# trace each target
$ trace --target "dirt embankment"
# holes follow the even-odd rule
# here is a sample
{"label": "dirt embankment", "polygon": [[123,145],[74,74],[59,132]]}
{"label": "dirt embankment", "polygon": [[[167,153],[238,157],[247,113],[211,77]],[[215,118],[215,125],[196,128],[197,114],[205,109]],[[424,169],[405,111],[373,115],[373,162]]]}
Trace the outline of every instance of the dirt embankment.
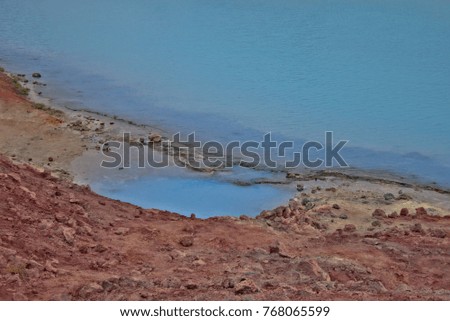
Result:
{"label": "dirt embankment", "polygon": [[[39,171],[28,165],[13,165],[6,157],[0,157],[0,298],[4,300],[16,299],[35,300],[111,300],[220,300],[253,299],[257,300],[374,299],[450,299],[450,216],[431,216],[423,209],[404,211],[390,218],[381,211],[360,214],[371,222],[368,228],[351,214],[341,215],[337,206],[322,206],[315,208],[293,201],[288,206],[265,212],[258,218],[214,218],[203,220],[151,209],[147,210],[96,195],[88,189],[54,177],[47,171]],[[330,219],[341,220],[341,228],[330,228]]]}

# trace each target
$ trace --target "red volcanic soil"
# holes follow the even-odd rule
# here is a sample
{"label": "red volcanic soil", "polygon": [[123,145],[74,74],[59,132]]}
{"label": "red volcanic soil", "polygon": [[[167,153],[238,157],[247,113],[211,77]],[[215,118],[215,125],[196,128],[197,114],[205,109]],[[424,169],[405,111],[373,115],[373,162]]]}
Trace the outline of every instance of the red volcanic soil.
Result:
{"label": "red volcanic soil", "polygon": [[28,165],[17,165],[0,155],[0,300],[294,300],[450,300],[450,242],[449,237],[450,217],[429,216],[424,210],[392,218],[385,217],[380,211],[374,214],[382,228],[370,231],[350,222],[340,229],[331,229],[321,220],[333,209],[322,207],[320,213],[313,216],[300,204],[292,201],[289,206],[266,212],[256,219],[223,217],[203,220],[152,209],[148,210],[100,196],[83,187],[52,176],[50,172],[37,170]]}

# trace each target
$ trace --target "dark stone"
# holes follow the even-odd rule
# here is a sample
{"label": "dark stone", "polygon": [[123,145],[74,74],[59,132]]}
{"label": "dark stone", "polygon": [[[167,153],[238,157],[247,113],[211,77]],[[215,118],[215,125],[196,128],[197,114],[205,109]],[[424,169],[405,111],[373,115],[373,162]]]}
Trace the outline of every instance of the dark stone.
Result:
{"label": "dark stone", "polygon": [[384,198],[386,201],[390,201],[395,199],[395,196],[391,193],[386,193],[385,195],[384,193]]}
{"label": "dark stone", "polygon": [[386,214],[383,210],[379,209],[375,209],[373,213],[372,212],[372,217],[377,218],[385,218],[386,216]]}
{"label": "dark stone", "polygon": [[416,209],[416,215],[419,216],[424,216],[428,215],[428,214],[425,208],[421,207],[417,208]]}
{"label": "dark stone", "polygon": [[380,227],[381,226],[381,222],[376,220],[377,221],[374,221],[370,224],[375,227]]}
{"label": "dark stone", "polygon": [[398,213],[395,211],[388,215],[389,218],[394,218],[398,217]]}
{"label": "dark stone", "polygon": [[415,233],[425,234],[424,230],[421,224],[419,223],[414,224],[411,228],[411,231]]}
{"label": "dark stone", "polygon": [[308,203],[312,201],[308,198],[303,198],[302,201],[302,205],[305,206],[306,206],[307,202]]}
{"label": "dark stone", "polygon": [[402,208],[400,212],[400,216],[408,216],[409,212],[410,211],[406,208]]}
{"label": "dark stone", "polygon": [[32,74],[32,77],[35,78],[41,78],[41,74],[36,72]]}
{"label": "dark stone", "polygon": [[306,210],[310,210],[314,208],[315,206],[316,205],[312,202],[308,202],[305,207]]}
{"label": "dark stone", "polygon": [[193,245],[194,241],[192,237],[184,237],[178,242],[184,247],[191,247]]}

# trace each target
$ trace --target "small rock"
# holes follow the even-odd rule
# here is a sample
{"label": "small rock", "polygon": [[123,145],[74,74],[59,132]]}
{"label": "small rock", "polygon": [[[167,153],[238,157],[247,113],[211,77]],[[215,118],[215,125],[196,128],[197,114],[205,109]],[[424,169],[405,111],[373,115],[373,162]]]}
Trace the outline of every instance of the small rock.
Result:
{"label": "small rock", "polygon": [[50,230],[54,225],[55,224],[51,221],[46,219],[44,219],[40,221],[39,226],[38,224],[39,229],[44,230]]}
{"label": "small rock", "polygon": [[374,221],[370,224],[375,227],[380,227],[381,226],[381,222],[377,220]]}
{"label": "small rock", "polygon": [[116,235],[123,235],[127,234],[130,230],[129,228],[123,227],[119,227],[115,232]]}
{"label": "small rock", "polygon": [[400,216],[408,216],[409,212],[410,211],[406,208],[402,208],[400,212]]}
{"label": "small rock", "polygon": [[184,247],[190,247],[194,244],[194,240],[193,237],[187,236],[182,238],[181,238],[179,242],[179,244],[183,246]]}
{"label": "small rock", "polygon": [[311,223],[311,226],[319,230],[326,230],[328,229],[328,225],[324,223],[322,223],[318,221],[313,220]]}
{"label": "small rock", "polygon": [[99,284],[94,282],[86,285],[79,289],[78,294],[82,299],[87,299],[93,295],[94,294],[103,292],[103,287]]}
{"label": "small rock", "polygon": [[56,273],[58,272],[57,268],[55,268],[52,264],[52,262],[48,261],[45,262],[44,270],[49,272],[57,274]]}
{"label": "small rock", "polygon": [[385,218],[386,216],[386,214],[383,210],[379,209],[375,209],[373,213],[372,212],[372,217],[377,218]]}
{"label": "small rock", "polygon": [[430,236],[438,238],[445,238],[447,236],[447,232],[445,230],[441,229],[429,229]]}
{"label": "small rock", "polygon": [[304,190],[304,186],[301,184],[297,184],[297,191],[298,191],[300,192]]}
{"label": "small rock", "polygon": [[94,248],[95,251],[99,253],[102,253],[106,251],[107,249],[106,247],[101,244],[97,244]]}
{"label": "small rock", "polygon": [[75,237],[74,239],[75,231],[73,228],[63,227],[63,235],[65,240],[69,245],[73,245],[74,243]]}
{"label": "small rock", "polygon": [[316,260],[312,259],[301,259],[296,267],[296,270],[302,274],[300,275],[306,276],[316,281],[325,281],[329,282],[331,279],[330,280],[330,275],[323,269],[322,268]]}
{"label": "small rock", "polygon": [[197,259],[195,260],[191,263],[195,266],[202,266],[206,265],[206,262],[200,259]]}
{"label": "small rock", "polygon": [[295,257],[296,256],[290,253],[289,252],[284,244],[279,241],[276,241],[275,243],[269,246],[269,252],[272,253],[278,254],[280,257],[291,258]]}
{"label": "small rock", "polygon": [[428,214],[425,208],[421,207],[417,208],[416,209],[416,215],[419,216],[427,216]]}
{"label": "small rock", "polygon": [[390,201],[395,199],[395,196],[391,193],[386,193],[385,195],[384,193],[384,198],[386,201]]}
{"label": "small rock", "polygon": [[356,231],[356,229],[355,225],[351,224],[346,224],[344,228],[344,231],[348,232],[352,232]]}
{"label": "small rock", "polygon": [[197,289],[198,287],[198,285],[193,282],[188,282],[190,283],[186,284],[186,289],[191,290]]}
{"label": "small rock", "polygon": [[407,194],[404,193],[400,194],[397,198],[397,200],[412,200],[413,198]]}
{"label": "small rock", "polygon": [[84,245],[83,245],[78,248],[79,252],[83,254],[87,254],[89,249],[88,246]]}
{"label": "small rock", "polygon": [[64,214],[60,213],[56,213],[55,216],[55,220],[60,223],[64,223],[68,221],[67,215],[66,217]]}
{"label": "small rock", "polygon": [[398,217],[398,213],[395,211],[388,215],[389,218],[394,218]]}
{"label": "small rock", "polygon": [[107,292],[110,292],[119,286],[114,282],[115,280],[113,279],[111,280],[106,280],[102,281],[101,285],[102,285],[103,290]]}
{"label": "small rock", "polygon": [[21,183],[21,178],[19,174],[15,173],[9,173],[7,176],[11,177],[13,180],[19,183]]}
{"label": "small rock", "polygon": [[335,209],[339,210],[340,208],[341,207],[337,204],[333,204],[332,207],[334,209]]}
{"label": "small rock", "polygon": [[412,232],[416,233],[425,234],[425,232],[421,224],[419,223],[417,223],[413,225],[410,229]]}
{"label": "small rock", "polygon": [[229,289],[227,288],[233,288],[235,287],[235,283],[233,279],[227,278],[223,280],[221,284],[223,288]]}
{"label": "small rock", "polygon": [[154,134],[150,134],[148,137],[150,141],[150,142],[157,143],[161,142],[162,138],[162,136],[158,134],[152,133]]}
{"label": "small rock", "polygon": [[20,186],[19,188],[28,194],[28,195],[32,200],[36,200],[36,193],[31,191],[27,188],[24,186]]}
{"label": "small rock", "polygon": [[339,215],[339,218],[342,219],[348,219],[348,215],[344,213],[343,213]]}
{"label": "small rock", "polygon": [[182,267],[174,269],[174,272],[182,273],[185,274],[190,273],[194,273],[195,271],[195,270],[185,267]]}
{"label": "small rock", "polygon": [[380,243],[380,241],[378,239],[374,238],[365,238],[361,241],[364,243],[371,245],[379,245]]}
{"label": "small rock", "polygon": [[235,294],[238,295],[242,295],[256,293],[260,291],[258,287],[256,285],[252,280],[244,280],[240,282],[235,286]]}
{"label": "small rock", "polygon": [[35,78],[41,78],[41,74],[37,72],[36,72],[32,74],[32,77]]}
{"label": "small rock", "polygon": [[193,234],[195,231],[195,230],[194,226],[193,226],[189,224],[188,224],[184,226],[182,230],[184,232]]}
{"label": "small rock", "polygon": [[69,200],[70,203],[75,204],[81,204],[81,201],[78,199],[74,197],[71,197]]}
{"label": "small rock", "polygon": [[314,208],[315,207],[315,203],[311,202],[308,202],[305,207],[305,210],[310,210]]}
{"label": "small rock", "polygon": [[161,286],[164,288],[180,288],[182,284],[180,279],[176,277],[169,277],[163,280],[162,279]]}

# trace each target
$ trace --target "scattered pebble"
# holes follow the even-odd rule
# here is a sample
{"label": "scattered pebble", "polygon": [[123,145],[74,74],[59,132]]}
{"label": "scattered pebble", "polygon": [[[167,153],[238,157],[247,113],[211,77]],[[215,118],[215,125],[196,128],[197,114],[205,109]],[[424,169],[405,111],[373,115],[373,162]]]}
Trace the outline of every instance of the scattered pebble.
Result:
{"label": "scattered pebble", "polygon": [[391,193],[387,193],[385,194],[384,195],[384,199],[387,201],[395,200],[395,196]]}
{"label": "scattered pebble", "polygon": [[184,247],[191,247],[194,243],[194,239],[191,237],[188,236],[181,238],[179,242],[179,244],[183,246]]}
{"label": "scattered pebble", "polygon": [[386,216],[386,215],[385,211],[384,211],[380,209],[375,209],[373,213],[372,212],[372,217],[377,218],[385,218]]}
{"label": "scattered pebble", "polygon": [[409,212],[410,211],[406,208],[402,208],[400,212],[400,216],[408,216]]}

